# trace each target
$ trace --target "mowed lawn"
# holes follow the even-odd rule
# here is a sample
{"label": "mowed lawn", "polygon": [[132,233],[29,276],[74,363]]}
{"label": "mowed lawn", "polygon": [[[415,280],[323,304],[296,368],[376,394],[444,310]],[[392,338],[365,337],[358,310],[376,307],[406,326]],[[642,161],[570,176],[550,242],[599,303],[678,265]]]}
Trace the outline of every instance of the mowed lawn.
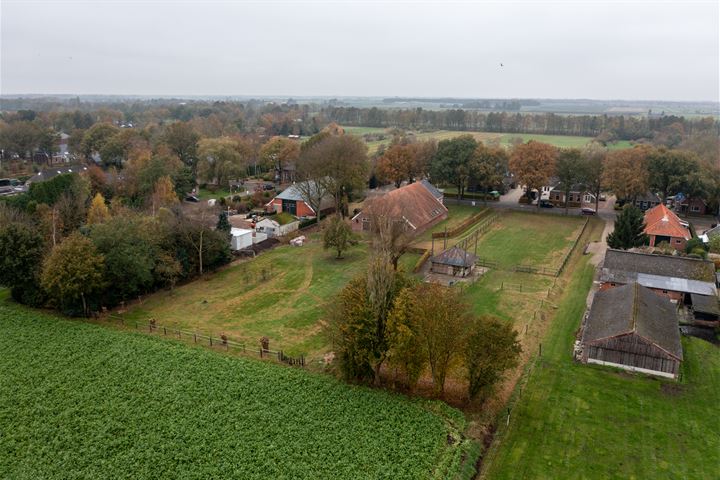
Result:
{"label": "mowed lawn", "polygon": [[448,217],[444,220],[438,223],[420,235],[415,242],[415,244],[419,244],[430,241],[433,233],[437,233],[445,231],[445,229],[451,230],[455,227],[459,225],[473,215],[483,212],[486,208],[481,205],[476,206],[466,205],[459,205],[451,204],[446,206],[448,209]]}
{"label": "mowed lawn", "polygon": [[567,216],[551,214],[530,213],[509,211],[503,213],[488,232],[481,237],[478,244],[477,255],[483,259],[496,262],[505,268],[517,265],[543,266],[553,268],[558,268],[564,254],[570,246],[582,227],[584,219],[577,216]]}
{"label": "mowed lawn", "polygon": [[195,479],[218,478],[250,480],[281,479],[405,479],[456,478],[464,459],[472,466],[477,448],[459,437],[466,424],[462,414],[438,402],[424,401],[342,383],[333,377],[268,362],[239,358],[171,340],[66,319],[15,305],[5,290],[0,297],[0,479]]}
{"label": "mowed lawn", "polygon": [[352,247],[341,260],[337,260],[333,251],[323,250],[320,236],[313,233],[303,247],[281,246],[262,253],[256,258],[245,260],[170,291],[161,291],[145,298],[142,304],[134,304],[124,316],[130,320],[146,321],[152,317],[160,324],[217,335],[224,333],[232,339],[245,341],[253,348],[259,346],[259,339],[266,335],[270,340],[270,349],[281,349],[291,355],[314,355],[329,350],[326,338],[322,331],[321,321],[325,313],[325,307],[349,281],[366,267],[367,247],[363,244]]}
{"label": "mowed lawn", "polygon": [[684,358],[682,380],[676,383],[573,362],[571,355],[575,332],[583,315],[587,293],[592,283],[594,269],[583,259],[583,264],[575,273],[569,293],[560,307],[554,323],[543,346],[543,353],[512,411],[510,426],[507,430],[502,425],[497,437],[497,448],[491,450],[485,461],[485,478],[492,480],[517,479],[702,479],[717,478],[720,471],[720,418],[716,413],[720,390],[720,349],[699,339],[683,338]]}

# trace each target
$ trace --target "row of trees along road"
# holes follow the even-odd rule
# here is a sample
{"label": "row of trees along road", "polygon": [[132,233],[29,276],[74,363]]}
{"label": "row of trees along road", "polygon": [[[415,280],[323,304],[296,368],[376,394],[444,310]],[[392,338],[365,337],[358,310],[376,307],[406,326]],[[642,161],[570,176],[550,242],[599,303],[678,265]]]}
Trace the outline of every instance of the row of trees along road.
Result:
{"label": "row of trees along road", "polygon": [[463,197],[466,187],[471,185],[480,187],[487,191],[497,185],[508,171],[512,173],[519,184],[525,186],[528,192],[539,191],[555,177],[559,182],[558,188],[565,194],[566,204],[572,188],[578,186],[594,195],[597,209],[600,193],[605,190],[611,190],[621,201],[633,201],[638,197],[651,191],[659,193],[664,201],[668,196],[681,192],[687,196],[704,198],[716,209],[720,190],[720,170],[717,162],[709,161],[690,150],[659,148],[643,145],[627,149],[610,151],[595,142],[582,149],[568,148],[560,149],[542,142],[532,141],[514,146],[508,155],[503,148],[486,147],[467,134],[439,142],[435,153],[431,158],[428,172],[433,181],[456,187],[458,199]]}

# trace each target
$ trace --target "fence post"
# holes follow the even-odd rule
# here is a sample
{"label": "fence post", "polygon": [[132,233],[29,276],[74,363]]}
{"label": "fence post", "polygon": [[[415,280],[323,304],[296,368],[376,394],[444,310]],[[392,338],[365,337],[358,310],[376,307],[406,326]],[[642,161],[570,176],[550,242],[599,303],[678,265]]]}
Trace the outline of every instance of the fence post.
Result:
{"label": "fence post", "polygon": [[542,343],[539,343],[539,357],[543,356],[542,355]]}
{"label": "fence post", "polygon": [[210,333],[209,338],[209,342],[210,346],[214,345],[212,343],[212,337]]}
{"label": "fence post", "polygon": [[259,350],[260,356],[262,359],[263,357],[263,351],[262,346]]}
{"label": "fence post", "polygon": [[197,343],[197,336],[196,332],[193,333],[194,343]]}
{"label": "fence post", "polygon": [[167,331],[165,326],[163,326],[164,335],[167,335]]}

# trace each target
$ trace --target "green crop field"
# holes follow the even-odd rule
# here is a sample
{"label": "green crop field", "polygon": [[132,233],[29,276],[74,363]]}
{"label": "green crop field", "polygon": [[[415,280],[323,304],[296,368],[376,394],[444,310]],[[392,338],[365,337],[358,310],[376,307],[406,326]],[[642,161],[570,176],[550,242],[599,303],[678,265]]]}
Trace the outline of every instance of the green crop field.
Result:
{"label": "green crop field", "polygon": [[496,437],[497,448],[492,449],[485,461],[484,477],[491,480],[512,479],[604,479],[611,478],[644,479],[702,479],[717,478],[720,464],[720,421],[716,411],[720,387],[720,349],[699,339],[683,338],[684,358],[681,382],[663,381],[601,367],[576,364],[571,358],[574,335],[584,311],[586,296],[593,279],[594,269],[583,259],[583,265],[576,270],[567,296],[561,305],[543,347],[543,353],[513,409],[509,428],[501,428]]}
{"label": "green crop field", "polygon": [[265,362],[234,357],[172,341],[61,318],[15,305],[0,291],[0,478],[27,479],[109,478],[116,479],[234,478],[239,479],[399,479],[454,478],[464,458],[472,464],[478,449],[459,435],[466,425],[461,413],[440,403],[410,399],[380,391],[343,384],[332,377]]}

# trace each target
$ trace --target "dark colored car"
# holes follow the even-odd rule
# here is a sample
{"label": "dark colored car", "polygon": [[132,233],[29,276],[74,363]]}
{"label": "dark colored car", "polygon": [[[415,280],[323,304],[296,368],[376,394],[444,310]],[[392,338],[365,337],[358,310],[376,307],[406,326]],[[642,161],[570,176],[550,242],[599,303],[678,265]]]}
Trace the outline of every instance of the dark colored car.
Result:
{"label": "dark colored car", "polygon": [[554,204],[547,200],[541,200],[540,203],[540,208],[554,208],[555,206]]}
{"label": "dark colored car", "polygon": [[185,201],[196,203],[199,202],[199,198],[197,196],[193,195],[188,195],[185,197]]}
{"label": "dark colored car", "polygon": [[275,188],[273,184],[267,183],[263,185],[263,190],[269,191],[270,190],[274,190]]}
{"label": "dark colored car", "polygon": [[593,209],[588,207],[585,207],[581,209],[581,214],[584,215],[595,215],[596,213],[597,212]]}

